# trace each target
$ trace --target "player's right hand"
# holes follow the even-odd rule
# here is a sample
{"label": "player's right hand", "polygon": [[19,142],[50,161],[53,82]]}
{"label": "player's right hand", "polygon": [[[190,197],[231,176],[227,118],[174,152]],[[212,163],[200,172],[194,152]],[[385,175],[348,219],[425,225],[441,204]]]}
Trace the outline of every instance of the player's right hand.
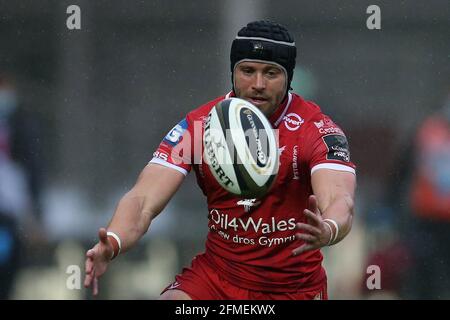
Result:
{"label": "player's right hand", "polygon": [[107,232],[105,228],[100,228],[98,233],[99,237],[99,241],[94,247],[87,251],[86,255],[85,270],[86,276],[85,274],[84,286],[87,288],[92,287],[93,296],[98,294],[98,280],[105,272],[111,260],[113,253],[113,247],[109,240],[107,236]]}

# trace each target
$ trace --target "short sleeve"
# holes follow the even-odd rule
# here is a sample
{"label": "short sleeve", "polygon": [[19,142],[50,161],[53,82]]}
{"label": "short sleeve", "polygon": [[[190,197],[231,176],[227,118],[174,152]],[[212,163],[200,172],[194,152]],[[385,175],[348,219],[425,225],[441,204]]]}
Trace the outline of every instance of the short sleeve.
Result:
{"label": "short sleeve", "polygon": [[351,161],[349,145],[346,136],[341,128],[334,123],[329,117],[321,113],[317,113],[309,123],[307,136],[308,138],[307,144],[309,151],[309,167],[311,171],[311,174],[318,169],[329,169],[341,171],[346,171],[355,174],[355,164]]}
{"label": "short sleeve", "polygon": [[186,117],[173,127],[163,139],[157,149],[153,154],[153,157],[149,163],[156,163],[176,170],[186,175],[189,173],[192,167],[192,147],[193,127],[188,117]]}

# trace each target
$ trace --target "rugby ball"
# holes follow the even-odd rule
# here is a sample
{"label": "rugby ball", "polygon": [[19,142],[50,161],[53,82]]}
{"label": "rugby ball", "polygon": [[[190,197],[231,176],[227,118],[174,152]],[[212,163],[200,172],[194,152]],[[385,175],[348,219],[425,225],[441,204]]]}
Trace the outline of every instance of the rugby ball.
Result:
{"label": "rugby ball", "polygon": [[278,148],[274,130],[264,114],[255,106],[249,102],[238,98],[230,98],[221,101],[211,109],[205,122],[203,141],[204,148],[203,159],[208,165],[217,182],[226,190],[236,195],[248,198],[260,198],[268,192],[278,173]]}

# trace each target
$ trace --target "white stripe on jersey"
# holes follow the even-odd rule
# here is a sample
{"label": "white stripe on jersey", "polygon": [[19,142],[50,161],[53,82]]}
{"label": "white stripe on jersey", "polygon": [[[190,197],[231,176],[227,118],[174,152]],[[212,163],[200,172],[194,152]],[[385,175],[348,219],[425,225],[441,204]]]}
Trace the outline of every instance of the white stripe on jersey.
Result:
{"label": "white stripe on jersey", "polygon": [[323,169],[330,169],[340,171],[350,172],[351,173],[356,174],[355,169],[349,166],[344,165],[340,164],[332,163],[322,163],[315,166],[311,169],[311,176],[316,170]]}
{"label": "white stripe on jersey", "polygon": [[180,172],[184,175],[185,175],[186,177],[189,172],[183,168],[179,167],[164,160],[157,158],[154,157],[153,159],[149,161],[149,165],[151,163],[159,164],[166,167],[174,169]]}

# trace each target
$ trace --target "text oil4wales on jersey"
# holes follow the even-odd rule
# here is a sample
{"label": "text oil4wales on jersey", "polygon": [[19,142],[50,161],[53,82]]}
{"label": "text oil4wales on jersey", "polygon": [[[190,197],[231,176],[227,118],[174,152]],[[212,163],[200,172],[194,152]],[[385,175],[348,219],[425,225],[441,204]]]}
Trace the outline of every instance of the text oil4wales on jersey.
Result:
{"label": "text oil4wales on jersey", "polygon": [[266,221],[262,218],[255,219],[251,217],[242,218],[238,217],[231,217],[226,213],[221,213],[216,209],[212,209],[209,214],[209,218],[212,224],[216,226],[214,228],[210,227],[212,229],[219,230],[226,230],[231,229],[236,232],[241,231],[248,232],[246,231],[251,231],[255,233],[261,232],[263,234],[267,234],[272,233],[277,231],[281,231],[294,230],[296,221],[294,217],[287,220],[282,219],[278,221],[275,217],[271,217],[270,221]]}

